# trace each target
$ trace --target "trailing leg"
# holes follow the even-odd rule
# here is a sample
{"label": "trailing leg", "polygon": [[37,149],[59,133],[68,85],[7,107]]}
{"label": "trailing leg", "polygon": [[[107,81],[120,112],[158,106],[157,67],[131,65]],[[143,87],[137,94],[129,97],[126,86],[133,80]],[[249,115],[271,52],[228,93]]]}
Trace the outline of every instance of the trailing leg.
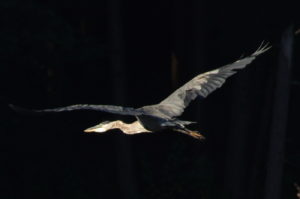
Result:
{"label": "trailing leg", "polygon": [[205,139],[205,137],[197,131],[193,131],[188,129],[174,129],[174,130],[188,135],[193,137],[193,138],[201,140]]}

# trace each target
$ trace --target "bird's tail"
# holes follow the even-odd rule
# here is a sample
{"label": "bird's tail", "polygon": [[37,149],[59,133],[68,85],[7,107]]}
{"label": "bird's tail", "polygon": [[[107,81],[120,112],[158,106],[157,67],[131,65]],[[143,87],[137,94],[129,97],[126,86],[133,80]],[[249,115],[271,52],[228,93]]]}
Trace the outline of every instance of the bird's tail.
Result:
{"label": "bird's tail", "polygon": [[177,131],[188,135],[191,136],[196,139],[202,140],[206,139],[205,138],[202,134],[197,131],[193,131],[188,129],[174,129]]}

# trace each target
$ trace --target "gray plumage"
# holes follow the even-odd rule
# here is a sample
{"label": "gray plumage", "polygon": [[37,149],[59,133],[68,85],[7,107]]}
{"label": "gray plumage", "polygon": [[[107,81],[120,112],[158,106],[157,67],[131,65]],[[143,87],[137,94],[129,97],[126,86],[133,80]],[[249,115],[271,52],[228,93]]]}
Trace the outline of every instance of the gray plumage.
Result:
{"label": "gray plumage", "polygon": [[[182,114],[191,101],[198,97],[206,98],[211,93],[222,86],[228,77],[229,77],[236,73],[236,70],[243,69],[255,59],[259,55],[267,51],[270,47],[262,43],[260,47],[251,55],[240,59],[232,63],[216,69],[206,72],[195,77],[174,92],[158,104],[146,106],[137,109],[129,107],[125,107],[109,105],[95,105],[81,104],[58,108],[39,110],[31,110],[31,111],[44,113],[47,112],[58,112],[80,110],[91,110],[109,112],[109,113],[125,115],[136,116],[139,123],[134,123],[138,130],[132,131],[125,130],[131,134],[140,133],[140,131],[148,132],[157,131],[165,129],[172,129],[192,136],[199,139],[204,137],[195,131],[191,131],[185,128],[185,126],[190,124],[193,122],[179,120],[176,118]],[[125,132],[121,127],[115,127],[122,123],[118,122],[108,128],[119,128]],[[11,105],[12,108],[16,110],[21,110],[18,107]],[[88,132],[98,132],[93,130],[91,127]],[[103,129],[104,124],[100,123],[101,129]],[[95,126],[99,129],[99,125]],[[127,124],[126,128],[129,128]]]}

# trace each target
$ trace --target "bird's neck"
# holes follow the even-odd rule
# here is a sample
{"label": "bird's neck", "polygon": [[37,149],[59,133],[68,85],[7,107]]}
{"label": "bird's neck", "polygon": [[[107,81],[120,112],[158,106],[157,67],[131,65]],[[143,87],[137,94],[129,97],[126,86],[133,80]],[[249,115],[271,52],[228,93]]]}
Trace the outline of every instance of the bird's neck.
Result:
{"label": "bird's neck", "polygon": [[141,125],[140,122],[136,121],[128,124],[123,122],[119,120],[112,122],[112,129],[120,129],[123,133],[128,134],[134,134],[141,133],[150,132]]}

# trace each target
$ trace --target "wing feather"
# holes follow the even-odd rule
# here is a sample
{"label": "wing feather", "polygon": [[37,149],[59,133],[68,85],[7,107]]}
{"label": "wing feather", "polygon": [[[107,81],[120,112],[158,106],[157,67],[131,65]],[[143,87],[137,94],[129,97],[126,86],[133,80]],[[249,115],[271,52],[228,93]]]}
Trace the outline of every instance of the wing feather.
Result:
{"label": "wing feather", "polygon": [[100,105],[82,104],[78,104],[76,105],[72,105],[64,107],[60,107],[51,109],[33,110],[22,108],[14,105],[10,105],[11,108],[16,111],[21,112],[27,112],[42,113],[61,112],[71,111],[82,110],[86,110],[101,111],[115,114],[128,115],[136,116],[142,114],[142,111],[136,110],[135,108],[118,106],[108,105]]}
{"label": "wing feather", "polygon": [[238,60],[232,63],[211,71],[198,75],[178,89],[160,103],[158,107],[161,109],[165,109],[164,113],[168,112],[168,117],[172,118],[181,115],[186,107],[190,104],[189,103],[197,97],[200,96],[204,98],[206,97],[215,90],[220,87],[225,83],[226,79],[236,73],[235,69],[236,70],[245,68],[249,64],[259,55],[267,51],[271,47],[267,44],[262,43],[260,47],[251,55]]}

